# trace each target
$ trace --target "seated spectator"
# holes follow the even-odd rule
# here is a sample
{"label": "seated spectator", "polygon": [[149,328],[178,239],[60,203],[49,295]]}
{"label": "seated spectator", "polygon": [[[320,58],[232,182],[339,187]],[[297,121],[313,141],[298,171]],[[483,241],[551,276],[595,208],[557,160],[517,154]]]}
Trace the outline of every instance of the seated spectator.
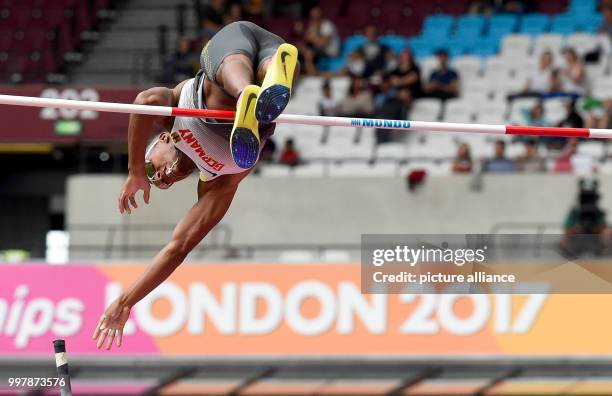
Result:
{"label": "seated spectator", "polygon": [[528,96],[533,95],[540,96],[551,92],[553,65],[553,56],[550,51],[546,51],[541,54],[539,62],[539,68],[529,78],[521,96]]}
{"label": "seated spectator", "polygon": [[364,78],[366,74],[366,62],[364,54],[362,49],[360,48],[355,51],[349,54],[346,65],[341,73],[348,75],[353,77]]}
{"label": "seated spectator", "polygon": [[380,73],[382,75],[389,75],[397,69],[398,65],[398,58],[394,52],[391,48],[386,48],[385,50],[383,67]]}
{"label": "seated spectator", "polygon": [[298,152],[295,147],[293,139],[289,138],[286,141],[280,156],[280,163],[286,165],[294,167],[298,165],[300,161],[300,157]]}
{"label": "seated spectator", "polygon": [[267,139],[266,139],[258,160],[258,163],[271,163],[273,160],[274,156],[276,152],[276,145],[275,141],[271,138]]}
{"label": "seated spectator", "polygon": [[458,73],[454,70],[449,68],[448,62],[449,60],[449,54],[444,50],[440,50],[436,53],[439,63],[439,68],[433,71],[426,86],[426,92],[428,96],[438,98],[444,100],[457,97],[459,92],[459,78]]}
{"label": "seated spectator", "polygon": [[[565,104],[566,110],[566,115],[564,119],[557,124],[557,127],[568,128],[580,128],[584,127],[584,122],[582,118],[576,110],[576,104],[575,100],[567,100]],[[561,137],[543,137],[539,139],[548,149],[553,150],[560,150],[564,147],[567,142],[567,138]]]}
{"label": "seated spectator", "polygon": [[385,54],[388,47],[381,45],[378,41],[378,33],[375,25],[367,25],[364,32],[367,41],[362,48],[366,64],[365,76],[368,77],[383,69],[385,61]]}
{"label": "seated spectator", "polygon": [[517,169],[513,161],[507,158],[505,152],[506,144],[503,140],[499,140],[495,142],[495,148],[494,157],[485,161],[484,168],[485,172],[513,172]]}
{"label": "seated spectator", "polygon": [[583,109],[588,113],[585,125],[586,128],[603,129],[608,129],[612,127],[611,119],[610,115],[612,111],[612,99],[603,100],[593,99],[586,99],[583,105]]}
{"label": "seated spectator", "polygon": [[399,54],[397,68],[390,73],[391,83],[392,86],[397,89],[405,88],[409,89],[413,98],[418,98],[422,96],[422,86],[420,69],[415,61],[412,53],[409,49],[405,49]]}
{"label": "seated spectator", "polygon": [[199,60],[198,55],[191,51],[191,41],[186,37],[179,37],[176,51],[171,58],[165,63],[163,80],[167,83],[175,84],[194,76],[199,66]]}
{"label": "seated spectator", "polygon": [[568,139],[566,145],[561,153],[557,159],[555,160],[554,171],[560,173],[569,173],[573,172],[572,157],[576,154],[577,150],[578,141],[576,138]]}
{"label": "seated spectator", "polygon": [[318,104],[319,114],[323,116],[336,116],[338,113],[338,108],[339,104],[337,100],[333,97],[330,82],[329,80],[325,80],[322,86],[322,97]]}
{"label": "seated spectator", "polygon": [[349,87],[349,91],[347,95],[340,105],[340,113],[342,116],[353,117],[370,117],[373,113],[373,100],[371,91],[368,89],[364,80],[360,78],[353,77]]}
{"label": "seated spectator", "polygon": [[323,18],[321,8],[319,7],[313,7],[310,11],[309,18],[304,39],[304,45],[301,49],[304,60],[304,69],[305,73],[310,75],[315,74],[317,70],[316,65],[319,59],[323,57],[327,57],[332,58],[337,56],[340,51],[341,40],[336,28],[332,21]]}
{"label": "seated spectator", "polygon": [[[376,112],[377,116],[384,119],[408,119],[413,100],[410,90],[406,88],[402,88],[397,91],[398,94],[388,95],[383,105]],[[377,144],[393,141],[395,137],[400,136],[396,131],[388,129],[376,129],[376,136]]]}
{"label": "seated spectator", "polygon": [[379,114],[383,108],[390,99],[395,96],[395,90],[392,89],[389,77],[383,76],[380,83],[375,92],[373,101],[375,113]]}
{"label": "seated spectator", "polygon": [[525,125],[534,126],[542,126],[540,127],[551,126],[545,116],[545,111],[542,102],[539,102],[530,109],[522,109],[523,115],[523,121]]}
{"label": "seated spectator", "polygon": [[204,6],[199,8],[200,10],[200,37],[211,37],[223,27],[224,21],[224,16],[226,13],[226,0],[208,0]]}
{"label": "seated spectator", "polygon": [[455,173],[471,173],[473,165],[469,145],[466,143],[462,143],[459,147],[456,155],[453,161],[452,166],[452,171]]}
{"label": "seated spectator", "polygon": [[525,151],[524,155],[519,158],[517,162],[518,168],[523,172],[531,173],[535,173],[544,172],[546,168],[544,159],[539,155],[537,143],[536,139],[531,139],[524,142]]}
{"label": "seated spectator", "polygon": [[586,79],[585,64],[579,59],[575,50],[571,48],[565,48],[563,53],[566,63],[565,67],[560,70],[561,74],[561,79],[563,84],[562,88],[563,92],[579,96],[584,94],[586,90]]}

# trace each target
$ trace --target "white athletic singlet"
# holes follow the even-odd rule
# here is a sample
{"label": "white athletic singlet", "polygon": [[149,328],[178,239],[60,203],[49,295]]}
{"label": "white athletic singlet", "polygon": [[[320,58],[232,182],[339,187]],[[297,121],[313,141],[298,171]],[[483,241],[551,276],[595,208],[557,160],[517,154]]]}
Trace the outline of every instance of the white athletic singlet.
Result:
{"label": "white athletic singlet", "polygon": [[[188,156],[193,160],[200,172],[200,179],[206,182],[222,175],[244,172],[245,169],[238,167],[233,160],[230,150],[229,137],[233,123],[206,121],[200,118],[186,117],[175,117],[171,133],[172,140],[176,148]],[[198,87],[194,87],[196,79],[189,79],[182,87],[178,107],[185,108],[202,108],[202,86],[204,79],[200,77]],[[197,104],[195,100],[194,89],[197,89]]]}

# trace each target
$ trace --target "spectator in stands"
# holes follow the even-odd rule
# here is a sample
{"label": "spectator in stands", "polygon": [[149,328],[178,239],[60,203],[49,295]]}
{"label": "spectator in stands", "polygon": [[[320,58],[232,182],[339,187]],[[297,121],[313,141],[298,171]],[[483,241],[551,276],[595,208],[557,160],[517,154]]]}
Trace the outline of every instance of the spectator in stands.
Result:
{"label": "spectator in stands", "polygon": [[[567,100],[565,104],[566,110],[566,116],[557,125],[557,127],[568,128],[580,128],[584,127],[584,122],[582,118],[576,110],[576,100]],[[565,146],[567,142],[567,138],[561,137],[543,137],[539,139],[548,149],[553,150],[561,150]]]}
{"label": "spectator in stands", "polygon": [[259,158],[258,163],[271,163],[273,160],[274,156],[276,152],[276,145],[275,141],[271,138],[265,140],[265,143],[261,151]]}
{"label": "spectator in stands", "polygon": [[[408,119],[413,100],[412,96],[408,88],[400,88],[397,93],[388,95],[383,105],[376,112],[377,116],[384,119]],[[395,131],[387,129],[376,129],[376,136],[377,144],[393,141],[395,137],[399,136]]]}
{"label": "spectator in stands", "polygon": [[323,18],[322,12],[320,7],[313,7],[310,11],[309,18],[304,39],[304,45],[300,49],[304,58],[304,69],[307,74],[316,74],[316,63],[323,57],[327,57],[332,58],[338,56],[340,49],[341,41],[335,25],[330,20]]}
{"label": "spectator in stands", "polygon": [[525,125],[536,126],[540,126],[544,127],[546,126],[550,126],[550,122],[546,119],[544,106],[543,106],[542,102],[538,102],[530,109],[522,109],[524,122]]}
{"label": "spectator in stands", "polygon": [[559,156],[555,161],[554,170],[559,173],[569,173],[573,172],[572,157],[576,154],[577,150],[578,141],[575,137],[567,140],[566,146],[563,149],[563,150]]}
{"label": "spectator in stands", "polygon": [[204,6],[199,7],[200,28],[200,37],[212,37],[215,33],[221,29],[224,23],[224,16],[226,13],[226,4],[225,0],[208,0]]}
{"label": "spectator in stands", "polygon": [[518,159],[517,164],[518,168],[523,172],[531,173],[535,173],[544,172],[546,168],[544,159],[539,155],[537,141],[536,139],[531,139],[524,141],[525,153]]}
{"label": "spectator in stands", "polygon": [[612,99],[603,100],[603,101],[596,99],[588,99],[583,105],[583,109],[588,113],[585,128],[608,129],[612,127],[612,119],[611,115],[612,111]]}
{"label": "spectator in stands", "polygon": [[444,100],[457,97],[459,92],[459,77],[457,72],[448,66],[449,56],[446,50],[440,50],[436,53],[439,63],[439,67],[430,74],[429,81],[426,86],[426,92],[428,96],[438,98]]}
{"label": "spectator in stands", "polygon": [[586,79],[585,65],[579,58],[576,52],[573,48],[565,48],[563,51],[563,55],[566,62],[565,67],[561,69],[561,77],[563,84],[563,92],[578,96],[585,94]]}
{"label": "spectator in stands", "polygon": [[167,61],[164,68],[164,82],[175,84],[194,76],[199,66],[199,57],[191,50],[192,44],[190,39],[186,37],[179,37],[178,39],[176,51],[170,60]]}
{"label": "spectator in stands", "polygon": [[601,11],[603,16],[603,21],[598,30],[599,33],[607,35],[612,42],[612,6],[602,5]]}
{"label": "spectator in stands", "polygon": [[514,162],[506,157],[505,148],[506,150],[506,143],[502,140],[498,140],[495,142],[494,153],[493,158],[486,160],[484,165],[484,170],[487,172],[514,172],[516,169]]}
{"label": "spectator in stands", "polygon": [[364,31],[364,34],[367,40],[362,49],[366,64],[365,76],[368,77],[383,69],[385,61],[385,55],[387,48],[378,42],[378,32],[375,25],[367,25]]}
{"label": "spectator in stands", "polygon": [[352,77],[348,93],[347,95],[340,105],[340,114],[349,117],[370,117],[373,113],[373,100],[371,91],[367,87],[365,82],[362,78]]}
{"label": "spectator in stands", "polygon": [[241,3],[232,3],[228,8],[226,13],[225,13],[223,18],[224,22],[224,26],[225,25],[245,19],[243,17],[242,8],[240,4]]}
{"label": "spectator in stands", "polygon": [[390,81],[392,86],[397,89],[406,88],[410,91],[412,98],[419,98],[422,94],[422,85],[420,68],[418,66],[415,61],[412,53],[409,49],[405,49],[399,54],[397,67],[390,75]]}
{"label": "spectator in stands", "polygon": [[325,80],[322,86],[322,97],[318,104],[319,114],[323,116],[337,116],[338,112],[339,103],[333,96],[329,79]]}
{"label": "spectator in stands", "polygon": [[389,75],[397,69],[398,65],[398,58],[394,52],[391,48],[386,47],[384,57],[384,63],[380,73],[382,75]]}
{"label": "spectator in stands", "polygon": [[547,94],[551,92],[553,65],[553,56],[550,51],[546,51],[541,54],[539,62],[539,68],[529,78],[521,96],[539,96]]}
{"label": "spectator in stands", "polygon": [[280,156],[280,163],[289,166],[293,167],[298,165],[300,161],[300,156],[294,145],[294,141],[292,138],[288,138],[286,141]]}
{"label": "spectator in stands", "polygon": [[353,77],[357,77],[361,78],[365,77],[366,73],[366,62],[362,47],[348,55],[346,66],[341,72],[341,74],[346,74]]}
{"label": "spectator in stands", "polygon": [[395,91],[392,87],[388,76],[383,76],[380,83],[376,89],[373,100],[375,114],[380,114],[381,111],[390,99],[395,96]]}
{"label": "spectator in stands", "polygon": [[452,171],[455,173],[471,173],[473,165],[469,145],[466,143],[462,143],[459,147],[456,155],[453,161],[452,166]]}

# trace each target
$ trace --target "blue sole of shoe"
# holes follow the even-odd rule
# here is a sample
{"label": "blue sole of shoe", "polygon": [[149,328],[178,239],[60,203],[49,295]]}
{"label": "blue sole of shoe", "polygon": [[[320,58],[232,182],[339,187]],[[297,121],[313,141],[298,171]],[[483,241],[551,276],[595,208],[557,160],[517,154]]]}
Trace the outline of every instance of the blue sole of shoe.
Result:
{"label": "blue sole of shoe", "polygon": [[283,111],[287,105],[290,98],[290,90],[286,86],[280,85],[274,85],[267,88],[260,93],[255,110],[256,119],[261,123],[266,123],[273,122]]}
{"label": "blue sole of shoe", "polygon": [[238,166],[244,169],[251,168],[257,161],[259,153],[259,141],[250,129],[244,128],[236,128],[233,132],[231,138],[231,146],[233,159]]}

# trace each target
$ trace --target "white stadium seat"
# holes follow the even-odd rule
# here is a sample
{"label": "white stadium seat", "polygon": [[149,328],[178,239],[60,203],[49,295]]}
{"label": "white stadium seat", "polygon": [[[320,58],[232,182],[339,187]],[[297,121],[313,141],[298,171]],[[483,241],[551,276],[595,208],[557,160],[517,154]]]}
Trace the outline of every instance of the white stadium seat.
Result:
{"label": "white stadium seat", "polygon": [[561,52],[563,45],[563,37],[559,34],[543,34],[536,37],[534,46],[533,55],[538,58],[543,52],[547,51],[551,51],[554,56],[558,58]]}
{"label": "white stadium seat", "polygon": [[549,122],[555,125],[562,121],[566,116],[566,105],[567,99],[561,98],[551,98],[543,101],[545,117]]}
{"label": "white stadium seat", "polygon": [[598,41],[596,36],[591,34],[583,33],[574,33],[576,34],[569,35],[566,39],[565,45],[574,49],[581,56],[595,49],[597,45]]}
{"label": "white stadium seat", "polygon": [[462,81],[462,86],[460,94],[463,99],[469,100],[476,105],[490,100],[491,91],[491,87],[489,87],[487,81],[482,78],[466,81]]}
{"label": "white stadium seat", "polygon": [[310,262],[314,262],[316,258],[314,253],[309,250],[289,250],[287,251],[282,251],[279,256],[279,262],[284,263],[293,263]]}
{"label": "white stadium seat", "polygon": [[406,158],[407,154],[407,147],[405,143],[400,143],[393,142],[389,143],[383,143],[379,144],[376,148],[376,158],[384,158],[401,160]]}
{"label": "white stadium seat", "polygon": [[330,167],[330,176],[335,177],[364,177],[387,176],[394,176],[396,171],[396,163],[383,163],[376,165],[372,165],[368,163],[360,162],[352,162],[348,161],[338,164],[332,164]]}
{"label": "white stadium seat", "polygon": [[260,175],[263,177],[289,177],[291,172],[291,168],[289,166],[277,164],[268,164],[261,167]]}
{"label": "white stadium seat", "polygon": [[480,57],[479,57],[469,55],[465,56],[461,56],[453,58],[452,67],[458,71],[461,80],[476,78],[480,73],[482,69],[482,61]]}
{"label": "white stadium seat", "polygon": [[512,34],[504,36],[502,41],[501,50],[501,56],[504,58],[514,59],[519,58],[523,58],[527,57],[529,52],[531,48],[532,41],[530,35],[520,34]]}
{"label": "white stadium seat", "polygon": [[411,109],[409,117],[414,120],[419,121],[437,121],[440,114],[442,105],[439,99],[426,98],[428,99],[418,99],[414,101]]}
{"label": "white stadium seat", "polygon": [[505,101],[502,102],[498,101],[491,102],[485,103],[478,107],[476,111],[477,114],[476,119],[478,123],[487,124],[504,124],[506,118],[507,110],[507,105]]}
{"label": "white stadium seat", "polygon": [[323,177],[325,174],[325,164],[322,162],[314,162],[306,164],[295,167],[293,173],[295,177]]}
{"label": "white stadium seat", "polygon": [[439,63],[436,57],[434,56],[430,56],[428,57],[422,58],[420,62],[419,63],[421,71],[421,74],[423,81],[428,81],[430,76],[434,69],[438,67]]}
{"label": "white stadium seat", "polygon": [[443,121],[448,122],[470,123],[473,119],[474,109],[474,103],[471,101],[459,98],[461,99],[451,99],[447,100],[444,108],[444,112]]}
{"label": "white stadium seat", "polygon": [[605,153],[604,146],[604,142],[594,141],[587,141],[579,144],[577,148],[577,153],[583,155],[590,157],[594,159],[599,159],[604,157]]}
{"label": "white stadium seat", "polygon": [[525,119],[524,115],[524,111],[528,111],[533,108],[538,101],[538,99],[534,98],[517,98],[512,101],[510,113],[509,117],[509,121],[514,124],[523,124]]}

